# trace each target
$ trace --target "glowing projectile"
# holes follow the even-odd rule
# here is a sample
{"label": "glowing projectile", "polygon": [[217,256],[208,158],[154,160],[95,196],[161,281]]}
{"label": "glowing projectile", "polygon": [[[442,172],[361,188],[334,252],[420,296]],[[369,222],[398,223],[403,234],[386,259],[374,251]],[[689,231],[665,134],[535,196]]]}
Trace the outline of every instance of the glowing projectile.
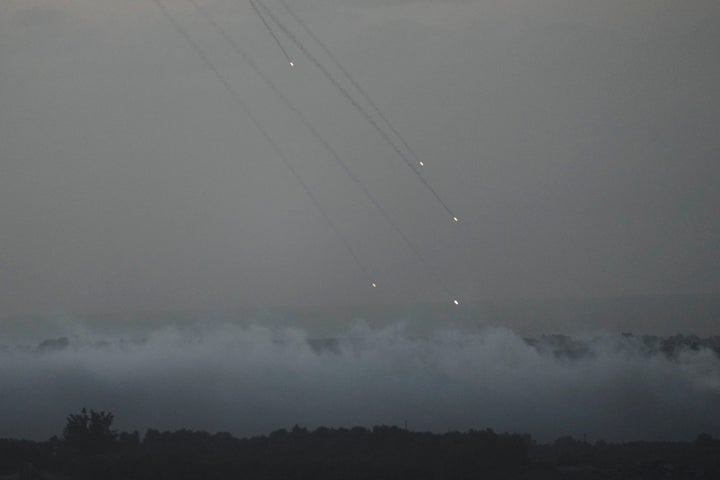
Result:
{"label": "glowing projectile", "polygon": [[[290,57],[277,36],[270,26],[265,18],[262,14],[253,0],[248,0],[253,9],[275,41],[278,46],[289,63],[291,67],[294,65]],[[265,8],[263,4],[260,5]]]}
{"label": "glowing projectile", "polygon": [[292,68],[294,66],[294,62],[290,61],[289,64]]}
{"label": "glowing projectile", "polygon": [[454,299],[453,302],[455,305],[459,305],[459,301],[456,299]]}
{"label": "glowing projectile", "polygon": [[371,284],[372,288],[376,288],[377,287],[376,283],[372,282]]}
{"label": "glowing projectile", "polygon": [[457,216],[454,216],[452,217],[455,222],[459,222],[459,220]]}
{"label": "glowing projectile", "polygon": [[[262,0],[250,0],[251,5],[255,8],[261,18],[265,23],[265,14],[285,35],[326,78],[363,116],[394,151],[401,160],[417,176],[419,180],[441,205],[446,212],[453,214],[448,206],[430,184],[417,169],[414,163],[385,129],[354,97],[296,37],[267,7]],[[395,137],[400,138],[399,133],[393,129],[378,109],[374,108],[376,113],[384,122]],[[345,75],[358,91],[362,90],[355,81],[354,83],[346,71]],[[409,153],[411,151],[406,142],[402,142]],[[299,18],[292,14],[297,22],[304,25]],[[366,101],[371,102],[367,95],[363,95]],[[335,61],[336,67],[341,68],[339,63]],[[291,11],[284,2],[286,10]],[[274,34],[268,24],[268,30]],[[304,29],[312,36],[309,29]],[[326,48],[326,54],[331,55]],[[261,8],[264,14],[259,13]],[[286,55],[287,60],[291,58]]]}
{"label": "glowing projectile", "polygon": [[422,166],[420,167],[424,166],[424,162],[420,161],[419,164],[419,166]]}

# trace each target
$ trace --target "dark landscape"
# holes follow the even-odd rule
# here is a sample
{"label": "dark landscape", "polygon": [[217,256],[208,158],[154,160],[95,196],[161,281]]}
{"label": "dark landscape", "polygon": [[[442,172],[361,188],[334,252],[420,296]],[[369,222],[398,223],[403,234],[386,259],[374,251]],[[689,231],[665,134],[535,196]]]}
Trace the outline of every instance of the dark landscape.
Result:
{"label": "dark landscape", "polygon": [[0,478],[7,479],[219,479],[242,478],[262,480],[325,479],[428,479],[648,479],[716,479],[720,474],[720,441],[707,434],[699,434],[694,442],[645,442],[609,443],[599,440],[593,443],[567,436],[548,444],[537,444],[530,435],[497,433],[490,429],[441,433],[415,432],[396,426],[306,429],[299,426],[275,431],[267,435],[239,439],[226,432],[212,433],[182,429],[175,431],[148,430],[143,434],[112,431],[113,416],[110,412],[83,411],[69,416],[62,436],[39,442],[9,439],[0,439]]}
{"label": "dark landscape", "polygon": [[[336,426],[287,427],[264,434],[248,436],[230,432],[243,425],[242,416],[262,416],[263,407],[238,394],[239,409],[225,409],[227,430],[208,431],[188,428],[117,431],[113,413],[83,409],[66,417],[63,430],[44,441],[9,438],[0,439],[0,479],[218,479],[243,478],[260,480],[311,479],[530,479],[720,479],[720,440],[707,431],[700,431],[692,438],[687,438],[687,429],[673,424],[657,430],[638,422],[635,435],[658,433],[684,436],[686,440],[645,440],[621,441],[590,435],[565,435],[552,439],[534,437],[530,429],[503,434],[483,425],[477,429],[417,430],[405,421],[392,425],[338,426],[337,416],[331,417]],[[536,360],[561,369],[607,362],[615,357],[648,366],[659,362],[664,371],[688,369],[701,358],[703,367],[692,374],[702,386],[709,382],[707,402],[713,403],[717,364],[720,360],[720,337],[636,335],[628,333],[620,335],[600,335],[578,338],[566,335],[545,335],[520,340]],[[24,358],[26,365],[48,361],[75,362],[90,351],[92,362],[123,352],[121,358],[160,346],[152,339],[97,341],[89,344],[77,338],[57,337],[30,344],[4,345],[0,349],[6,362]],[[321,363],[344,362],[366,350],[387,357],[378,337],[348,335],[341,337],[289,337],[276,333],[275,338],[266,339],[280,358],[294,351],[291,362],[308,362],[308,355]],[[449,349],[448,355],[461,355],[458,337],[451,337],[451,347],[432,336],[391,340],[391,350],[413,348],[412,356],[424,356],[433,349]],[[659,410],[646,418],[682,422],[684,413],[662,405],[674,392],[665,392],[666,400],[645,398],[645,408]],[[183,415],[196,426],[204,418],[178,400],[165,400],[164,406],[179,410],[173,423],[182,425]],[[45,416],[12,421],[22,431],[37,431],[38,423],[61,424],[62,418],[51,420]],[[568,404],[578,410],[579,424],[592,429],[594,416],[612,414],[592,411],[593,406]],[[452,408],[483,411],[483,396],[468,390],[469,400]],[[718,413],[708,410],[694,413],[696,423],[705,419],[710,432],[717,427]],[[527,411],[519,415],[530,425],[552,425],[553,418],[537,419]],[[5,376],[6,394],[22,388],[16,378]],[[606,401],[636,402],[633,389]],[[409,390],[392,401],[400,404],[417,402]],[[332,408],[333,399],[320,400],[316,400],[312,410]],[[429,408],[422,409],[427,415],[448,418],[447,406],[434,412]],[[466,335],[467,344],[480,356],[484,347]],[[222,409],[222,400],[200,402],[206,409]],[[687,391],[688,402],[698,403],[697,392]],[[219,347],[215,340],[202,346],[203,351]],[[191,359],[206,361],[186,348],[184,352]],[[365,400],[383,402],[382,396],[369,395]],[[140,416],[128,423],[151,422],[148,418]],[[462,418],[474,418],[472,412],[455,412]],[[293,400],[304,404],[303,393],[297,392]],[[214,425],[223,425],[221,410],[215,418]],[[607,431],[619,436],[623,428],[616,426]],[[353,409],[340,407],[338,413],[352,415]],[[277,385],[271,395],[287,395]],[[99,380],[81,382],[86,390]],[[326,394],[342,397],[337,390],[326,389]],[[176,387],[190,395],[193,386]],[[166,367],[158,374],[176,375]],[[425,401],[438,393],[428,389]],[[311,418],[323,419],[321,410]],[[264,402],[276,402],[280,399],[269,397]],[[233,350],[224,350],[229,361]],[[275,365],[272,375],[283,369]],[[585,388],[578,379],[575,388]],[[358,407],[371,411],[370,404]],[[532,409],[533,401],[522,404]],[[161,385],[160,376],[152,381]]]}

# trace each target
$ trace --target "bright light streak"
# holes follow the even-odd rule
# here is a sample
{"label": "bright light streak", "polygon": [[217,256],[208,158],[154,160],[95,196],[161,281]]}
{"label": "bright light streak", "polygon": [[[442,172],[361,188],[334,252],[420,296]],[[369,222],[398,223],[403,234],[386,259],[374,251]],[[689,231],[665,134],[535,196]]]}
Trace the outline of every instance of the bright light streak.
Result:
{"label": "bright light streak", "polygon": [[453,302],[455,305],[459,305],[459,301],[456,299],[454,299]]}
{"label": "bright light streak", "polygon": [[419,160],[419,164],[421,167],[424,166],[424,162],[420,161]]}
{"label": "bright light streak", "polygon": [[372,288],[376,288],[377,287],[376,283],[372,282],[371,284]]}
{"label": "bright light streak", "polygon": [[454,216],[452,217],[455,222],[459,222],[459,220],[457,216]]}
{"label": "bright light streak", "polygon": [[290,61],[289,64],[292,68],[294,66],[294,62]]}

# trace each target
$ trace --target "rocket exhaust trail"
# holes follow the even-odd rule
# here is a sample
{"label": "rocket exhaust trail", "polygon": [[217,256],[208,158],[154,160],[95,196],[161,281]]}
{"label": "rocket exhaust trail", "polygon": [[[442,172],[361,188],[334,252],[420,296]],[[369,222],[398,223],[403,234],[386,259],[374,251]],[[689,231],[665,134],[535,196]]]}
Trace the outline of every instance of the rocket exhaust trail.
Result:
{"label": "rocket exhaust trail", "polygon": [[[197,0],[188,0],[195,8],[218,32],[228,43],[237,54],[248,64],[289,110],[293,112],[314,137],[331,156],[351,180],[361,191],[394,230],[420,262],[436,283],[452,298],[452,294],[445,283],[393,218],[374,196],[360,178],[354,173],[336,150],[329,144],[308,119],[272,81],[259,67],[256,63],[244,50],[209,13],[198,5]],[[372,281],[371,286],[376,289],[376,284]]]}
{"label": "rocket exhaust trail", "polygon": [[293,67],[294,63],[283,46],[279,39],[255,4],[252,0],[248,0],[253,9],[275,41],[278,46],[289,63],[290,66]]}
{"label": "rocket exhaust trail", "polygon": [[184,39],[197,54],[205,65],[219,80],[227,92],[231,95],[271,147],[273,151],[288,169],[301,186],[304,192],[310,199],[328,225],[342,243],[349,254],[372,288],[376,288],[376,284],[348,241],[339,228],[322,206],[309,187],[302,179],[298,172],[292,165],[277,143],[269,134],[257,117],[253,114],[238,92],[220,72],[199,46],[182,27],[169,12],[161,0],[153,0],[164,16],[173,27]]}
{"label": "rocket exhaust trail", "polygon": [[255,0],[256,3],[273,23],[279,27],[283,32],[296,46],[321,72],[362,115],[375,129],[385,141],[396,153],[400,158],[413,172],[418,179],[433,196],[454,222],[459,222],[458,218],[429,183],[422,175],[416,167],[370,114],[352,96],[319,61],[316,57],[309,52],[305,47],[296,37],[264,4],[261,0]]}
{"label": "rocket exhaust trail", "polygon": [[424,162],[419,160],[414,151],[409,144],[383,113],[369,95],[353,77],[349,72],[331,51],[324,42],[319,39],[309,27],[295,12],[290,6],[286,0],[278,0],[285,9],[292,17],[303,29],[322,49],[328,57],[341,72],[363,98],[376,114],[402,144],[413,159],[419,166],[425,166]]}

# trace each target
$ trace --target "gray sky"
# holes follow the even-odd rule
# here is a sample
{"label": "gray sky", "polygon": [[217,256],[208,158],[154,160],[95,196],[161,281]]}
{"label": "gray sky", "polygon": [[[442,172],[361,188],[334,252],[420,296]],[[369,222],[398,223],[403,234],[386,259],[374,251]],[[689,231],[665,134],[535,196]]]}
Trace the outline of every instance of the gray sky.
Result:
{"label": "gray sky", "polygon": [[[168,9],[260,119],[382,287],[374,291],[302,189],[223,86],[150,0],[0,0],[0,303],[3,315],[62,309],[86,311],[221,307],[272,304],[353,304],[448,300],[446,289],[466,301],[520,297],[578,297],[635,294],[719,292],[720,288],[720,91],[719,32],[720,5],[717,1],[521,0],[496,1],[296,0],[291,5],[371,95],[425,163],[424,176],[463,221],[456,226],[370,125],[289,41],[284,43],[298,65],[292,69],[247,3],[227,0],[199,0],[343,157],[418,249],[445,286],[439,284],[321,146],[186,0],[164,0]],[[330,62],[274,0],[265,1],[324,64]]]}

